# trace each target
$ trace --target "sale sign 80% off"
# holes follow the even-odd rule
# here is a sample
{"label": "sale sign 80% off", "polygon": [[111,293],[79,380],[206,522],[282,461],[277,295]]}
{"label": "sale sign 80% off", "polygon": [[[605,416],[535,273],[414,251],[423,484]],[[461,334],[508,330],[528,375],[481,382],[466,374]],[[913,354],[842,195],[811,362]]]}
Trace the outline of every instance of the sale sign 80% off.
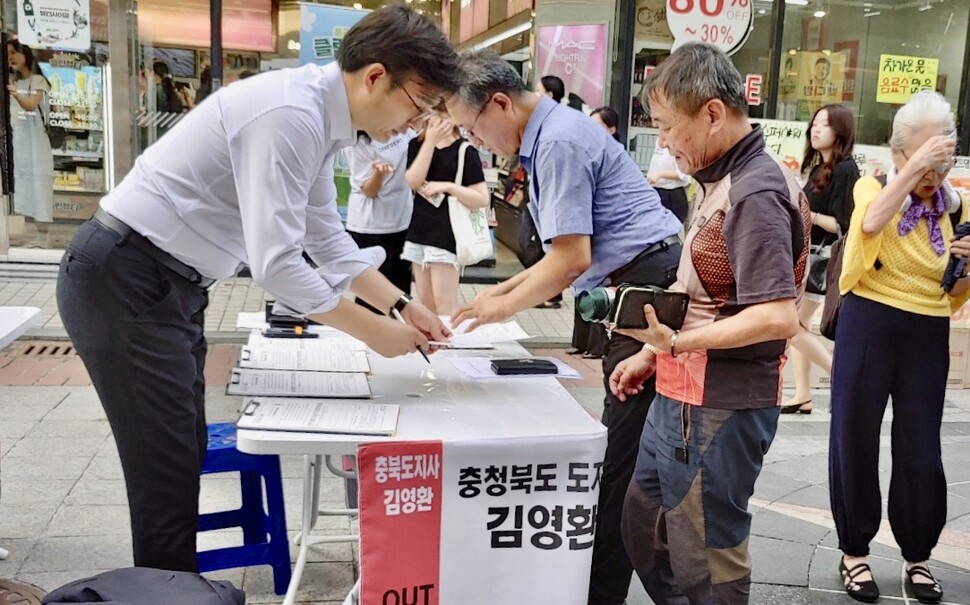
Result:
{"label": "sale sign 80% off", "polygon": [[750,34],[753,24],[753,0],[667,0],[667,18],[668,26],[674,38],[673,50],[688,42],[701,42],[714,45],[729,55],[739,50]]}

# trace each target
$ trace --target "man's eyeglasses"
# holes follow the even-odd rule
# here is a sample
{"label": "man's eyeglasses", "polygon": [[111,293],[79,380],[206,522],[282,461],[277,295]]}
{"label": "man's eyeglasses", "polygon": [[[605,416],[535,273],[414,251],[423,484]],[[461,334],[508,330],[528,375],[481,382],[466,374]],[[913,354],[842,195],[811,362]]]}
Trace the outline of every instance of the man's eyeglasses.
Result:
{"label": "man's eyeglasses", "polygon": [[469,139],[475,137],[474,130],[476,126],[478,121],[485,110],[491,102],[492,98],[490,97],[482,106],[476,116],[471,126],[466,129],[461,127],[461,133],[463,138]]}
{"label": "man's eyeglasses", "polygon": [[415,107],[418,113],[416,115],[413,119],[413,121],[423,121],[435,115],[435,111],[434,108],[424,108],[418,104],[402,83],[399,87],[405,94]]}

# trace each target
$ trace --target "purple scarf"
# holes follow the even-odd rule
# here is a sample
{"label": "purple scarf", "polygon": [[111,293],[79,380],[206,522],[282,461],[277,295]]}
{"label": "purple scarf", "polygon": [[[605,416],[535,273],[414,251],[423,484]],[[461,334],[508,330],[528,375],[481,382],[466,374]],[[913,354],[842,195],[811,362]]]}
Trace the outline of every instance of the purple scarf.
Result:
{"label": "purple scarf", "polygon": [[930,242],[939,257],[945,253],[945,248],[942,230],[939,224],[939,218],[944,215],[946,208],[941,187],[934,194],[935,200],[934,209],[928,208],[921,200],[911,193],[911,203],[898,224],[898,234],[905,237],[916,228],[921,218],[926,217],[930,236]]}

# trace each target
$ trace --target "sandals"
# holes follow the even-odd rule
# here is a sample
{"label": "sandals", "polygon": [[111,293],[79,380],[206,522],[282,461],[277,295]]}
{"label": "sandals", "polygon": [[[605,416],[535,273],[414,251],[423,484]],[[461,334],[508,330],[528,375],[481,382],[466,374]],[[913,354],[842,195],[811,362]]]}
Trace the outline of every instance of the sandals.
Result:
{"label": "sandals", "polygon": [[802,409],[802,406],[813,403],[811,398],[803,401],[781,407],[781,414],[805,414],[807,415],[812,413],[812,408]]}
{"label": "sandals", "polygon": [[859,575],[869,571],[871,576],[871,569],[867,563],[859,563],[850,569],[846,567],[844,559],[840,559],[839,570],[846,593],[852,598],[858,601],[868,603],[874,603],[878,601],[880,595],[878,587],[875,581],[871,579],[867,581],[859,581],[855,580]]}
{"label": "sandals", "polygon": [[[925,565],[919,564],[906,569],[906,573],[908,577],[908,587],[912,595],[915,596],[920,603],[935,604],[941,601],[943,593],[941,586],[936,580]],[[917,583],[913,581],[914,576],[919,576],[931,580],[933,583]]]}

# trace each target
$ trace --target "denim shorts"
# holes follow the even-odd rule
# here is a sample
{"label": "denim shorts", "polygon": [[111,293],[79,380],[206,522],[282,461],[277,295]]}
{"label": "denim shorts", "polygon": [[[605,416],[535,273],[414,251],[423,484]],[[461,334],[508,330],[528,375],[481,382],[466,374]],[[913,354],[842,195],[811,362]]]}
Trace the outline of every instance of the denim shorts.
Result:
{"label": "denim shorts", "polygon": [[416,265],[420,265],[422,269],[426,269],[428,264],[435,263],[452,265],[456,268],[460,268],[457,255],[454,253],[437,247],[406,241],[401,256],[403,260],[409,261]]}

